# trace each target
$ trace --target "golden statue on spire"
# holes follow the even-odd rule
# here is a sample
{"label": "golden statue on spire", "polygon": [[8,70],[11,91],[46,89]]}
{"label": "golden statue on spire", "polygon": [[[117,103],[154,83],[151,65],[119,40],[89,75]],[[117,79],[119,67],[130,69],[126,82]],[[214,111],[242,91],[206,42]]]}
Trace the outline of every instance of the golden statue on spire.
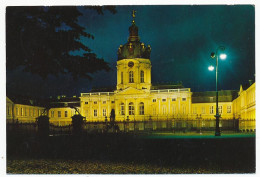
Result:
{"label": "golden statue on spire", "polygon": [[135,15],[136,11],[134,9],[132,12],[132,16],[133,18],[132,23],[135,24]]}

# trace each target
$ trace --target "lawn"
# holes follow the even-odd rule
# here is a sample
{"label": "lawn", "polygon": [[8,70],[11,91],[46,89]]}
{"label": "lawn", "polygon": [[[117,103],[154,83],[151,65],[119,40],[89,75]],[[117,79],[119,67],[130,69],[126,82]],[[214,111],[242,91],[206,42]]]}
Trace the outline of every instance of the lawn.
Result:
{"label": "lawn", "polygon": [[210,134],[198,134],[194,135],[188,134],[183,135],[179,134],[170,134],[158,133],[156,134],[143,135],[137,134],[94,134],[80,137],[68,136],[55,136],[44,139],[40,139],[36,137],[27,137],[15,135],[7,136],[7,173],[14,174],[72,174],[76,173],[83,174],[168,174],[225,173],[255,173],[255,138],[254,134],[232,134],[224,135],[216,138]]}

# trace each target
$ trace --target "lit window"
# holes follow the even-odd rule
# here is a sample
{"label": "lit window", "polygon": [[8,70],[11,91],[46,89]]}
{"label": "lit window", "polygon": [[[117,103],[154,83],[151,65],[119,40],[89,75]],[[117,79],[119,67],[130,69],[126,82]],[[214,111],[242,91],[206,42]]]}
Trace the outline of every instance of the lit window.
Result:
{"label": "lit window", "polygon": [[177,106],[173,105],[173,114],[176,114],[176,107]]}
{"label": "lit window", "polygon": [[133,71],[130,71],[129,74],[129,83],[134,83],[134,75]]}
{"label": "lit window", "polygon": [[166,99],[162,99],[162,102],[166,102]]}
{"label": "lit window", "polygon": [[172,98],[172,101],[176,101],[176,98]]}
{"label": "lit window", "polygon": [[27,111],[25,107],[24,110],[25,116],[27,116]]}
{"label": "lit window", "polygon": [[121,72],[121,84],[123,84],[123,72]]}
{"label": "lit window", "polygon": [[152,102],[156,102],[156,99],[153,99]]}
{"label": "lit window", "polygon": [[106,116],[106,109],[103,109],[103,116]]}
{"label": "lit window", "polygon": [[51,117],[54,117],[54,111],[51,111]]}
{"label": "lit window", "polygon": [[184,105],[182,105],[182,110],[183,114],[186,114],[186,106]]}
{"label": "lit window", "polygon": [[213,114],[214,112],[214,106],[210,106],[210,114]]}
{"label": "lit window", "polygon": [[8,115],[10,115],[10,107],[8,105],[7,110]]}
{"label": "lit window", "polygon": [[143,83],[144,83],[144,71],[141,71],[140,74],[140,82]]}
{"label": "lit window", "polygon": [[227,106],[227,113],[231,113],[231,106]]}
{"label": "lit window", "polygon": [[205,114],[205,107],[202,107],[202,112],[201,110],[202,114]]}
{"label": "lit window", "polygon": [[139,113],[140,115],[144,115],[144,103],[142,101],[139,105]]}
{"label": "lit window", "polygon": [[97,110],[95,108],[94,113],[94,117],[97,117]]}
{"label": "lit window", "polygon": [[19,113],[19,110],[16,106],[16,114],[18,117]]}
{"label": "lit window", "polygon": [[58,111],[58,117],[61,117],[61,111]]}
{"label": "lit window", "polygon": [[153,115],[156,115],[156,107],[153,107]]}
{"label": "lit window", "polygon": [[186,101],[186,98],[182,98],[182,101]]}
{"label": "lit window", "polygon": [[210,97],[210,102],[213,102],[213,97]]}
{"label": "lit window", "polygon": [[69,116],[68,115],[68,112],[66,110],[65,112],[65,117]]}
{"label": "lit window", "polygon": [[222,106],[219,106],[218,109],[218,110],[221,115],[222,111]]}
{"label": "lit window", "polygon": [[129,115],[134,115],[134,105],[131,101],[131,103],[129,103]]}
{"label": "lit window", "polygon": [[121,115],[125,115],[125,108],[124,103],[121,103],[120,105],[120,109]]}
{"label": "lit window", "polygon": [[163,108],[163,113],[165,116],[166,112],[166,106],[163,106],[162,110]]}
{"label": "lit window", "polygon": [[197,114],[197,107],[194,107],[193,110],[193,114]]}

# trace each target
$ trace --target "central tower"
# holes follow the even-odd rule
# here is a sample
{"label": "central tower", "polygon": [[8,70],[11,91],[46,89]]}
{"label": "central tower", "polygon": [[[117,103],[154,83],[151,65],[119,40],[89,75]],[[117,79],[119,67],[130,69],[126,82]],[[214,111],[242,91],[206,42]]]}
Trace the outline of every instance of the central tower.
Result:
{"label": "central tower", "polygon": [[117,54],[118,54],[117,67],[117,90],[123,90],[130,87],[146,91],[150,91],[151,85],[151,64],[150,57],[151,49],[150,45],[145,46],[145,44],[140,41],[138,34],[138,28],[135,23],[135,12],[133,9],[132,18],[133,16],[132,24],[129,28],[129,37],[127,43],[119,46]]}

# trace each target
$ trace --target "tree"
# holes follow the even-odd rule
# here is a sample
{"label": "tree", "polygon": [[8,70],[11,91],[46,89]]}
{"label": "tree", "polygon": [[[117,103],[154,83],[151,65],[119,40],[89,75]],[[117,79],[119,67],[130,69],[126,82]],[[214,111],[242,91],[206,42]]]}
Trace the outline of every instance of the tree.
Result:
{"label": "tree", "polygon": [[[56,76],[60,74],[71,74],[75,79],[79,77],[87,78],[91,79],[90,74],[100,70],[110,71],[109,65],[102,58],[98,58],[96,54],[92,52],[90,48],[82,43],[80,40],[83,37],[91,39],[95,39],[93,35],[85,31],[85,27],[78,25],[78,17],[84,15],[80,12],[78,7],[61,7],[57,6],[45,7],[33,6],[35,7],[6,7],[6,56],[7,54],[6,63],[7,69],[15,69],[21,66],[24,71],[39,75],[44,78],[51,74]],[[117,13],[115,7],[107,6],[91,6],[89,7],[84,7],[84,10],[90,9],[94,9],[97,13],[102,15],[104,10],[108,10],[113,13]],[[83,51],[83,55],[77,55],[70,53],[74,51]]]}

